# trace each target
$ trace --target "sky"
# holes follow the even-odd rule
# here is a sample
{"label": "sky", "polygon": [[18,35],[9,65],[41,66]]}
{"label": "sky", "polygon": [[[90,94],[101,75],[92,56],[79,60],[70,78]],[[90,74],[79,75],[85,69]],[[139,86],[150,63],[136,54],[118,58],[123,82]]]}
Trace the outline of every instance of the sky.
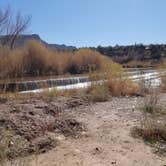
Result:
{"label": "sky", "polygon": [[24,15],[31,15],[32,19],[29,27],[26,33],[32,33],[39,34],[41,38],[49,43],[63,44],[76,46],[79,47],[96,46],[100,45],[105,46],[119,44],[117,45],[141,44],[139,43],[148,44],[155,44],[166,43],[166,0],[0,0],[0,8],[4,8],[9,4],[14,12],[19,11]]}

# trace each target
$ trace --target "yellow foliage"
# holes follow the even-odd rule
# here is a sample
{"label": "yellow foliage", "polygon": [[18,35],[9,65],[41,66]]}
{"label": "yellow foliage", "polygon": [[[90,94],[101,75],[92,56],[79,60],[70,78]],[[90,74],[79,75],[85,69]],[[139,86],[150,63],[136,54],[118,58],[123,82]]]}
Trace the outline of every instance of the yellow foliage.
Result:
{"label": "yellow foliage", "polygon": [[89,72],[89,70],[99,70],[101,69],[103,64],[102,61],[102,55],[95,51],[93,51],[89,49],[80,49],[76,51],[58,51],[48,48],[41,43],[34,40],[30,40],[26,45],[24,49],[10,50],[6,47],[0,47],[0,59],[1,57],[0,66],[0,76],[1,78],[5,78],[9,77],[9,78],[25,76],[30,76],[53,75],[57,75],[69,73],[74,74],[80,74]]}
{"label": "yellow foliage", "polygon": [[137,84],[132,81],[128,79],[116,78],[118,79],[109,79],[107,83],[107,85],[112,96],[129,96],[138,95],[140,90],[139,86],[137,85],[139,84]]}

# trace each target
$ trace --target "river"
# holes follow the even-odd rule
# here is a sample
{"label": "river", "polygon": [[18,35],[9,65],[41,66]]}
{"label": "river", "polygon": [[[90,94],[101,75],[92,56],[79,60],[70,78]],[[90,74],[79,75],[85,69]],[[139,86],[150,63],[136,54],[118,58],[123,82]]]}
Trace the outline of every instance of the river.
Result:
{"label": "river", "polygon": [[[32,86],[33,84],[33,89],[25,90],[23,90],[19,93],[38,93],[42,92],[46,90],[50,91],[55,90],[65,90],[80,89],[89,87],[91,84],[92,83],[88,80],[88,76],[81,76],[77,77],[73,77],[65,78],[53,79],[33,81],[28,81],[21,84],[26,84],[27,88],[28,86],[28,84]],[[157,87],[161,85],[161,76],[165,75],[166,73],[166,71],[164,70],[158,70],[149,68],[147,69],[141,69],[136,68],[132,69],[127,69],[125,70],[126,74],[126,78],[127,77],[135,82],[144,81],[146,86]],[[37,88],[36,84],[43,82],[43,81],[47,82],[49,86],[48,88]],[[101,82],[100,80],[99,82]]]}

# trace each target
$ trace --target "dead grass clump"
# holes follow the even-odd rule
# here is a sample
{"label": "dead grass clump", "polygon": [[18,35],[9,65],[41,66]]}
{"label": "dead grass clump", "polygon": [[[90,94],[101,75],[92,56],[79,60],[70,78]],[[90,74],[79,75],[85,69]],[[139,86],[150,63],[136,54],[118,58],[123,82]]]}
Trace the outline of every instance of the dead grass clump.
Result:
{"label": "dead grass clump", "polygon": [[88,72],[91,70],[93,71],[101,69],[102,65],[101,57],[103,57],[98,52],[90,50],[91,49],[81,49],[77,51],[72,55],[71,60],[71,62],[69,72],[73,74],[87,73]]}
{"label": "dead grass clump", "polygon": [[159,108],[157,104],[158,104],[158,95],[156,93],[152,93],[152,94],[149,95],[151,96],[146,97],[144,103],[144,107],[143,105],[142,111],[149,113],[153,113],[157,111]]}
{"label": "dead grass clump", "polygon": [[[108,58],[102,57],[102,62],[103,62],[101,70],[97,72],[90,72],[89,76],[91,81],[98,82],[98,81],[102,81],[102,82],[99,86],[97,82],[97,84],[91,84],[93,85],[89,88],[91,93],[93,94],[92,96],[100,97],[104,101],[109,95],[114,96],[131,96],[140,95],[140,88],[138,84],[133,82],[132,80],[126,78],[126,75],[121,66],[109,60]],[[101,85],[102,84],[104,85],[101,86]],[[99,93],[98,95],[96,94]],[[105,92],[105,96],[104,94]]]}
{"label": "dead grass clump", "polygon": [[139,90],[140,90],[138,85],[132,81],[128,79],[116,78],[112,78],[114,79],[109,79],[107,83],[108,84],[108,88],[112,96],[130,96],[139,95]]}
{"label": "dead grass clump", "polygon": [[166,89],[166,76],[162,76],[161,81],[161,88],[165,93]]}
{"label": "dead grass clump", "polygon": [[140,122],[140,126],[138,127],[134,127],[131,131],[132,136],[135,138],[141,138],[147,143],[151,146],[153,147],[153,151],[161,155],[165,155],[166,153],[166,130],[165,117],[161,117],[163,118],[156,116],[148,116],[142,115],[144,116],[142,120]]}
{"label": "dead grass clump", "polygon": [[89,101],[97,102],[101,102],[106,101],[110,98],[110,93],[108,88],[105,84],[105,83],[101,84],[94,84],[89,87],[86,91],[88,98]]}
{"label": "dead grass clump", "polygon": [[59,92],[55,89],[50,90],[48,89],[44,90],[41,94],[43,97],[52,98],[59,96]]}
{"label": "dead grass clump", "polygon": [[141,121],[141,123],[140,127],[134,127],[131,131],[132,136],[135,138],[141,138],[153,148],[153,152],[158,154],[161,155],[166,155],[166,126],[164,118],[162,118],[162,120],[157,117],[148,117]]}
{"label": "dead grass clump", "polygon": [[148,120],[144,122],[143,127],[142,125],[139,129],[139,127],[135,127],[132,131],[133,136],[137,137],[141,137],[142,138],[146,141],[150,143],[158,143],[156,142],[162,143],[166,143],[166,129],[164,124],[158,123],[158,122],[151,119],[152,120]]}
{"label": "dead grass clump", "polygon": [[[161,76],[161,88],[165,93],[166,89],[166,74],[164,73],[165,74]],[[165,58],[161,64],[160,63],[159,69],[162,69],[160,70],[165,71],[166,67],[166,61]]]}
{"label": "dead grass clump", "polygon": [[139,138],[141,138],[148,143],[150,143],[151,146],[154,147],[155,152],[165,154],[166,150],[166,125],[165,121],[166,117],[165,111],[161,106],[160,107],[158,94],[155,90],[151,91],[150,95],[146,97],[144,102],[144,106],[139,109],[142,111],[142,117],[140,121],[140,126],[134,127],[131,132],[132,136]]}
{"label": "dead grass clump", "polygon": [[159,100],[159,92],[156,88],[156,90],[151,90],[151,92],[149,92],[148,96],[146,96],[144,100],[143,107],[140,108],[143,113],[145,113],[146,116],[146,113],[154,114],[156,117],[156,115],[160,115],[165,114],[165,112],[161,106],[160,107]]}

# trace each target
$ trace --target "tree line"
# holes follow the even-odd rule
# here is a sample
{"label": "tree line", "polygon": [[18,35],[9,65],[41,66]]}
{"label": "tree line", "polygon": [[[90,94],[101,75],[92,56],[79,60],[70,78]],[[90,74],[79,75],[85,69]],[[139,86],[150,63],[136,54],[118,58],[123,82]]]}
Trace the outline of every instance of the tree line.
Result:
{"label": "tree line", "polygon": [[159,61],[166,57],[166,45],[164,44],[154,44],[148,45],[138,44],[134,44],[136,45],[124,46],[118,46],[118,45],[113,47],[111,46],[105,47],[99,46],[96,48],[92,48],[98,51],[102,54],[110,57],[115,61],[119,63],[127,63],[131,61],[147,61],[151,60],[155,61]]}

